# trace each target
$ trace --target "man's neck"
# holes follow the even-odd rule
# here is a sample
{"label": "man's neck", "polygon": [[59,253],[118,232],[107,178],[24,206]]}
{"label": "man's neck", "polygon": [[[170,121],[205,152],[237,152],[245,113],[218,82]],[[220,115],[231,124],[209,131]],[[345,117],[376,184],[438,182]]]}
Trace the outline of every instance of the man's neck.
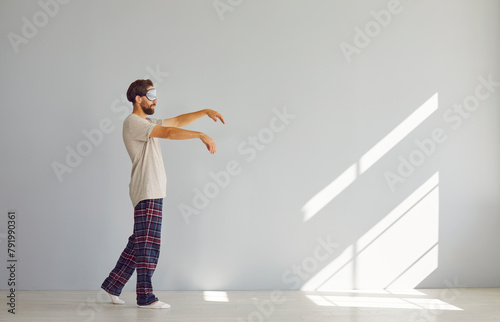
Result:
{"label": "man's neck", "polygon": [[139,107],[141,106],[135,105],[134,105],[132,114],[135,114],[143,118],[146,118],[147,114],[142,110],[143,109]]}

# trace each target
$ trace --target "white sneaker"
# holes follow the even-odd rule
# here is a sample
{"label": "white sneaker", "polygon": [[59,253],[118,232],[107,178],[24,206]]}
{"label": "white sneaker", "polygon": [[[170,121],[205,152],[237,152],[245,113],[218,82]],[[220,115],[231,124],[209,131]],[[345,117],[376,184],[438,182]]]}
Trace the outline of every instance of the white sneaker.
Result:
{"label": "white sneaker", "polygon": [[158,301],[148,305],[139,305],[140,308],[157,309],[167,309],[171,307],[169,304],[159,301]]}

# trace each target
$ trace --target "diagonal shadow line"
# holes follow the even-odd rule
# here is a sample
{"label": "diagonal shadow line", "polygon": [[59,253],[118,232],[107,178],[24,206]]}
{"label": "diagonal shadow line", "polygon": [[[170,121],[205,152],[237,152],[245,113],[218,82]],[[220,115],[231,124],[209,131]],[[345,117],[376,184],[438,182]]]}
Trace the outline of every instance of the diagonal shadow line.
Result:
{"label": "diagonal shadow line", "polygon": [[392,227],[399,221],[411,210],[425,198],[433,191],[439,186],[439,183],[433,187],[423,196],[419,199],[410,207],[402,214],[390,225],[379,234],[369,243],[355,254],[352,258],[333,273],[327,278],[321,284],[316,287],[319,288],[322,286],[329,280],[345,267],[349,264],[354,261],[356,256],[358,256],[378,239],[389,229]]}
{"label": "diagonal shadow line", "polygon": [[358,252],[357,255],[358,255],[372,244],[379,238],[388,230],[392,227],[399,221],[411,210],[425,198],[439,186],[439,183],[433,187],[419,199],[393,222],[393,223],[386,228],[379,234],[369,243]]}
{"label": "diagonal shadow line", "polygon": [[432,250],[439,244],[439,241],[433,245],[425,252],[410,265],[400,274],[384,288],[384,289],[388,288],[402,276],[417,263],[426,255]]}
{"label": "diagonal shadow line", "polygon": [[[312,218],[329,203],[352,184],[365,172],[369,169],[398,144],[433,114],[439,108],[438,93],[435,93],[418,108],[369,150],[357,161],[350,166],[340,175],[307,202],[302,208],[302,212],[304,215],[304,222]],[[354,178],[345,178],[353,168],[357,170]]]}

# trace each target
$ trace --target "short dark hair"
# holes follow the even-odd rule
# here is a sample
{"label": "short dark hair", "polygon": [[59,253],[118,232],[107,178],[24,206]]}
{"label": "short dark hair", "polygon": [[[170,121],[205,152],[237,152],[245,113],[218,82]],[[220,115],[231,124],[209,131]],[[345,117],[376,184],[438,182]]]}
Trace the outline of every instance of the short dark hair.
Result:
{"label": "short dark hair", "polygon": [[153,86],[153,82],[149,79],[139,79],[130,84],[130,85],[127,91],[127,99],[134,104],[135,102],[135,98],[137,95],[142,96],[146,95],[148,87]]}

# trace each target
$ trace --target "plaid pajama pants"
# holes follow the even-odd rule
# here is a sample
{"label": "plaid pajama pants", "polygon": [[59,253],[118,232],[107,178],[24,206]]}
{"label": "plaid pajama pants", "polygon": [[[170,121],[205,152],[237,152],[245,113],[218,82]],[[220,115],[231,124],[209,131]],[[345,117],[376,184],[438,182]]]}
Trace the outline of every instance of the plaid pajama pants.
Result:
{"label": "plaid pajama pants", "polygon": [[132,275],[135,269],[137,272],[137,283],[136,287],[137,301],[137,305],[148,305],[159,300],[153,293],[151,279],[157,264],[160,251],[162,212],[163,199],[149,199],[140,201],[135,208],[134,213],[134,227],[133,234],[129,237],[127,246],[122,253],[116,265],[109,275],[102,284],[101,288],[113,295],[119,296],[124,286]]}

